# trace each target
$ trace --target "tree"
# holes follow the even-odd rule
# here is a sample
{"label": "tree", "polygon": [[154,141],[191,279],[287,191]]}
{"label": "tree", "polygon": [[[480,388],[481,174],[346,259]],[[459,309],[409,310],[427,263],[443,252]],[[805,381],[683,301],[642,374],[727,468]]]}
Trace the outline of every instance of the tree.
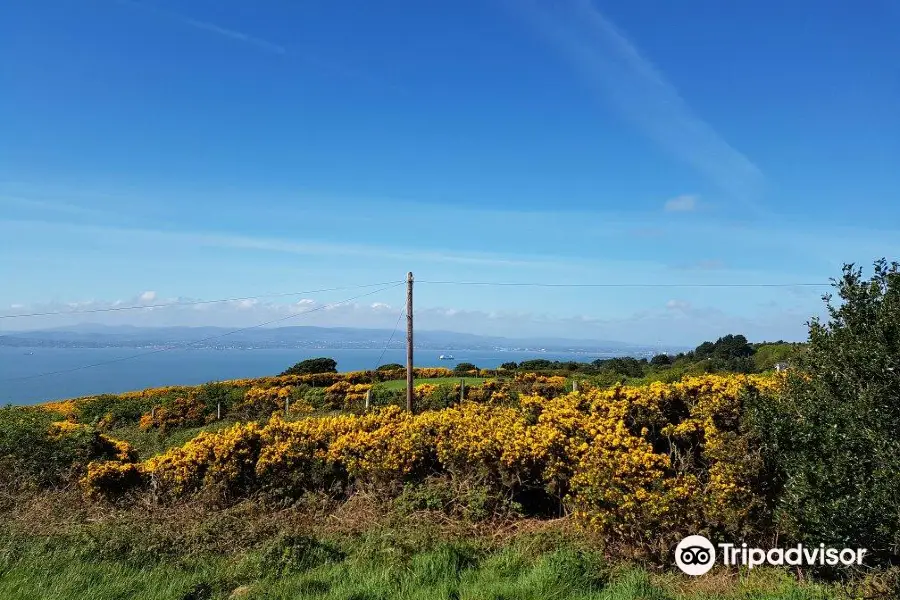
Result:
{"label": "tree", "polygon": [[754,352],[754,348],[748,342],[745,336],[729,334],[720,338],[714,342],[704,342],[697,347],[694,352],[694,357],[698,359],[715,358],[725,361],[737,358],[744,358],[752,356]]}
{"label": "tree", "polygon": [[382,365],[376,368],[376,371],[382,372],[387,371],[405,370],[405,366],[398,363],[391,363],[389,364]]}
{"label": "tree", "polygon": [[335,360],[327,357],[320,357],[305,360],[298,363],[281,373],[281,375],[299,375],[306,374],[333,373],[337,373],[337,364]]}
{"label": "tree", "polygon": [[619,357],[608,360],[603,366],[603,370],[610,371],[620,375],[638,378],[644,376],[644,367],[648,364],[646,359],[639,360],[633,357]]}
{"label": "tree", "polygon": [[546,359],[534,359],[523,361],[519,364],[519,368],[526,371],[533,371],[548,370],[552,368],[553,364],[552,362]]}
{"label": "tree", "polygon": [[500,369],[509,370],[517,370],[519,365],[515,362],[506,362],[500,365]]}
{"label": "tree", "polygon": [[712,355],[715,349],[715,345],[711,342],[707,341],[701,344],[695,349],[694,354],[696,358],[701,359],[706,358]]}
{"label": "tree", "polygon": [[454,372],[458,374],[463,374],[478,370],[474,364],[467,362],[462,362],[457,364],[454,368]]}
{"label": "tree", "polygon": [[650,364],[654,366],[662,366],[671,365],[673,361],[667,354],[657,354],[650,359]]}
{"label": "tree", "polygon": [[879,260],[874,263],[874,276],[864,281],[861,270],[845,264],[841,279],[832,281],[842,302],[834,306],[831,294],[824,296],[829,321],[810,320],[808,345],[796,360],[798,369],[790,371],[784,392],[769,402],[762,401],[749,412],[771,473],[773,505],[778,528],[795,540],[805,543],[869,549],[868,558],[887,563],[900,559],[900,391],[900,275],[897,264]]}
{"label": "tree", "polygon": [[730,359],[751,357],[755,350],[748,342],[745,336],[741,335],[733,335],[729,334],[718,339],[714,344],[713,355],[718,358],[726,360]]}

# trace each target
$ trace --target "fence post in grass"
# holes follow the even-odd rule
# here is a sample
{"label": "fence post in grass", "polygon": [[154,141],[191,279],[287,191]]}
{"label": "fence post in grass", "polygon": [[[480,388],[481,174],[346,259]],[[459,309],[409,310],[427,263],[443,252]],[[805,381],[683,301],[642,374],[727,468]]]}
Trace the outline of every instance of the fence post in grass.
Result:
{"label": "fence post in grass", "polygon": [[573,380],[573,392],[577,392],[578,390],[578,384],[577,380]]}
{"label": "fence post in grass", "polygon": [[366,391],[365,402],[365,411],[368,411],[370,406],[371,394],[371,388],[370,388]]}
{"label": "fence post in grass", "polygon": [[155,420],[155,406],[152,406],[151,409],[151,420]]}
{"label": "fence post in grass", "polygon": [[465,399],[465,379],[461,379],[460,382],[460,402],[463,402]]}
{"label": "fence post in grass", "polygon": [[290,399],[291,398],[287,397],[285,399],[285,416],[288,417],[289,415],[289,407]]}
{"label": "fence post in grass", "polygon": [[218,402],[217,405],[217,420],[221,420],[221,402]]}

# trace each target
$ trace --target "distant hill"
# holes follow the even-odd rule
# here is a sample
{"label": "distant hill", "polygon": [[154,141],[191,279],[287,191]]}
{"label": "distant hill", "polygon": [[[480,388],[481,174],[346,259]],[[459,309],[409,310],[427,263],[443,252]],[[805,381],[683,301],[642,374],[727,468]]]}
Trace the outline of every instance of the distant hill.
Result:
{"label": "distant hill", "polygon": [[[197,347],[272,348],[381,348],[391,336],[392,329],[333,328],[306,326],[250,329],[236,332],[232,329],[220,327],[170,327],[148,328],[129,326],[110,326],[94,324],[81,324],[74,326],[44,330],[17,332],[0,337],[0,346],[93,348],[100,347],[151,347],[163,345],[191,345]],[[415,344],[417,348],[453,351],[489,349],[567,351],[582,351],[631,354],[653,352],[658,348],[616,341],[567,339],[563,338],[510,338],[445,331],[416,331]],[[405,336],[398,330],[390,347],[402,347],[405,343]],[[685,348],[665,347],[661,351],[679,351]]]}

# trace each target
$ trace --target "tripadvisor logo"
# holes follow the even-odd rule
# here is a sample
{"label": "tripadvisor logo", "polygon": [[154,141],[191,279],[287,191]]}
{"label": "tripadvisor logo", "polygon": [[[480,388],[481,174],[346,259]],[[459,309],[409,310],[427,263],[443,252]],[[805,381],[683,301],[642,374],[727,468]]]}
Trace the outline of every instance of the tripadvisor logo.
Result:
{"label": "tripadvisor logo", "polygon": [[675,560],[678,567],[685,573],[689,575],[701,575],[707,573],[712,567],[715,562],[715,549],[713,545],[707,538],[697,535],[693,535],[685,538],[680,542],[676,548],[675,555]]}
{"label": "tripadvisor logo", "polygon": [[[843,549],[827,548],[824,543],[816,547],[808,547],[801,544],[787,549],[779,548],[765,550],[757,548],[749,548],[745,542],[739,546],[729,543],[719,543],[721,561],[724,566],[746,566],[750,569],[763,565],[782,566],[787,565],[796,566],[803,565],[814,566],[861,565],[867,549]],[[716,562],[716,548],[708,538],[697,535],[692,535],[683,539],[677,546],[675,552],[675,563],[684,573],[694,576],[706,574]]]}

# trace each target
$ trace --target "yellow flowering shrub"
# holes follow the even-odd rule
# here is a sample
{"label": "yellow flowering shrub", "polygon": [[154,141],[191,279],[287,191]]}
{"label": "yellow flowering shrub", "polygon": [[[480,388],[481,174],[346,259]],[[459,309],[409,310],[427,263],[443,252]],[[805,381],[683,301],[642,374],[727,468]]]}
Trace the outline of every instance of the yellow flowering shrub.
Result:
{"label": "yellow flowering shrub", "polygon": [[[422,379],[444,378],[451,377],[454,375],[453,371],[447,368],[428,367],[424,368],[414,368],[413,372],[415,378]],[[403,372],[403,378],[405,378],[405,372]]]}
{"label": "yellow flowering shrub", "polygon": [[211,421],[214,415],[208,413],[206,403],[199,399],[193,390],[188,393],[177,397],[172,401],[162,406],[157,407],[141,416],[139,423],[139,427],[144,430],[156,428],[164,432],[175,428],[200,426]]}
{"label": "yellow flowering shrub", "polygon": [[98,432],[94,427],[88,425],[75,423],[69,420],[52,422],[48,432],[51,439],[58,441],[66,441],[72,438],[79,437],[89,440],[87,447],[92,458],[102,457],[117,461],[128,462],[134,462],[137,458],[137,453],[129,443]]}
{"label": "yellow flowering shrub", "polygon": [[57,439],[78,431],[86,430],[88,426],[71,421],[67,420],[65,421],[59,421],[51,423],[50,432],[51,436]]}
{"label": "yellow flowering shrub", "polygon": [[231,409],[237,413],[248,412],[252,414],[268,415],[277,411],[283,411],[285,407],[285,403],[291,398],[291,386],[273,386],[253,385],[245,394],[242,400]]}
{"label": "yellow flowering shrub", "polygon": [[93,499],[103,499],[112,500],[117,499],[126,493],[144,486],[148,483],[147,471],[143,465],[116,461],[101,461],[89,463],[86,475],[81,479],[81,484],[87,496]]}
{"label": "yellow flowering shrub", "polygon": [[43,409],[52,412],[56,412],[60,414],[68,420],[74,419],[76,414],[76,400],[74,399],[45,403],[41,405]]}
{"label": "yellow flowering shrub", "polygon": [[203,432],[182,446],[147,460],[143,465],[143,469],[158,487],[166,493],[177,496],[196,491],[204,487],[214,487],[222,489],[228,495],[252,489],[253,474],[259,453],[260,426],[254,422],[236,425],[214,434]]}
{"label": "yellow flowering shrub", "polygon": [[372,383],[358,383],[356,384],[352,384],[345,394],[343,405],[346,408],[350,408],[364,405],[365,398],[367,393],[372,387]]}
{"label": "yellow flowering shrub", "polygon": [[[153,484],[164,496],[175,498],[213,487],[229,498],[260,492],[290,497],[308,490],[330,490],[360,481],[381,482],[420,480],[437,473],[457,478],[475,478],[510,496],[539,493],[571,512],[582,525],[633,544],[701,529],[742,533],[750,526],[761,499],[756,484],[762,466],[740,428],[743,393],[772,391],[778,384],[778,378],[740,375],[691,377],[679,382],[562,393],[563,378],[523,375],[519,384],[550,386],[555,396],[521,395],[514,404],[464,402],[448,408],[411,414],[393,405],[361,415],[346,414],[286,421],[276,414],[266,423],[243,423],[217,433],[203,433],[183,446],[134,466],[106,464],[87,472],[86,486],[95,492],[109,486]],[[343,403],[369,386],[338,381],[327,388],[327,394]],[[437,387],[425,383],[416,388],[417,399],[433,394]],[[283,394],[284,387],[271,387],[253,394]],[[501,393],[505,384],[491,384],[489,393]]]}

